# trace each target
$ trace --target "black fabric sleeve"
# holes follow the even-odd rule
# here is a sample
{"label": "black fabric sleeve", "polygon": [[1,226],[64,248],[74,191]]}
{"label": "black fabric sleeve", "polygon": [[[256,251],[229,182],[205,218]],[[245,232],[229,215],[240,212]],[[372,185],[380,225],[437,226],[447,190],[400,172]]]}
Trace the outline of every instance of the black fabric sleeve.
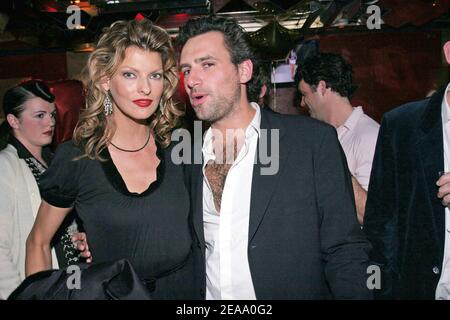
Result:
{"label": "black fabric sleeve", "polygon": [[81,155],[80,150],[70,141],[59,146],[52,162],[48,169],[41,178],[40,185],[41,196],[43,200],[56,207],[65,208],[73,207],[74,203],[79,192],[79,185],[78,183],[81,172],[80,168],[83,159],[77,160],[73,159]]}
{"label": "black fabric sleeve", "polygon": [[397,245],[398,210],[397,205],[398,188],[395,177],[398,175],[394,150],[392,144],[393,139],[390,132],[391,125],[385,115],[382,120],[381,124],[374,158],[364,218],[364,229],[369,240],[373,244],[373,249],[370,254],[371,263],[381,268],[381,288],[374,291],[375,299],[393,299],[393,281],[394,273],[393,261],[395,256]]}
{"label": "black fabric sleeve", "polygon": [[344,153],[337,138],[335,130],[328,128],[324,132],[315,157],[315,173],[316,179],[315,183],[319,209],[321,213],[321,241],[322,257],[325,264],[325,274],[334,299],[372,299],[373,295],[366,285],[368,261],[368,253],[371,246],[358,225],[350,174],[347,165]]}

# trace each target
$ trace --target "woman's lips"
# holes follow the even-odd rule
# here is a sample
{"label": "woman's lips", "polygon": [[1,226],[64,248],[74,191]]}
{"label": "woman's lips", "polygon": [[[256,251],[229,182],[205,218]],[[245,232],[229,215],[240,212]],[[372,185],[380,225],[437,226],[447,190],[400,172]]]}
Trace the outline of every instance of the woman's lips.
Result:
{"label": "woman's lips", "polygon": [[43,134],[48,136],[52,136],[53,134],[53,130],[50,130],[43,133]]}
{"label": "woman's lips", "polygon": [[134,103],[138,106],[142,108],[145,108],[151,105],[153,101],[154,100],[148,99],[137,99],[139,100],[134,100],[133,103]]}

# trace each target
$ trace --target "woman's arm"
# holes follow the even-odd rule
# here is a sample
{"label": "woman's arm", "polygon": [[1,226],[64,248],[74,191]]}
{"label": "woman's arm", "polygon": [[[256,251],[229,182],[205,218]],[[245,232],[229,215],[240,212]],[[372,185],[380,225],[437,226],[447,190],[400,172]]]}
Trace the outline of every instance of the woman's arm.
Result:
{"label": "woman's arm", "polygon": [[52,265],[51,250],[50,244],[51,240],[66,216],[73,208],[59,208],[49,204],[43,200],[41,204],[33,227],[30,234],[27,239],[26,246],[26,258],[25,269],[26,277],[40,271],[51,269]]}

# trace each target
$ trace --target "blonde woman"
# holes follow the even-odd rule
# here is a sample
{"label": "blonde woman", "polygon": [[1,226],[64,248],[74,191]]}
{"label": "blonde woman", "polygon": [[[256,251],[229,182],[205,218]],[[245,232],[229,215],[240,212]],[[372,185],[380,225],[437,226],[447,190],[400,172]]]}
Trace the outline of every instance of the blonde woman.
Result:
{"label": "blonde woman", "polygon": [[53,162],[42,181],[42,202],[35,224],[27,241],[26,274],[30,275],[51,268],[50,240],[67,213],[75,206],[89,239],[89,248],[96,262],[107,262],[125,258],[130,261],[140,278],[144,280],[156,279],[156,287],[152,281],[152,297],[156,299],[192,298],[191,271],[187,262],[190,255],[191,239],[188,225],[189,199],[183,180],[182,168],[173,164],[170,158],[170,134],[183,113],[172,100],[178,82],[176,62],[168,33],[147,20],[137,21],[117,21],[104,31],[88,61],[87,100],[87,109],[81,117],[74,134],[74,141],[62,145],[57,151]]}

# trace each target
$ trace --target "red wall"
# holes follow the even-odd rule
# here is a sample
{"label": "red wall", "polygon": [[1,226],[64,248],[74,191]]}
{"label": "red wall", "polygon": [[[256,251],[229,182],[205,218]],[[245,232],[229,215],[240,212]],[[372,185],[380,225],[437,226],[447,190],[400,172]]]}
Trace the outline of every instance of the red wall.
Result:
{"label": "red wall", "polygon": [[333,52],[342,54],[353,66],[355,78],[355,83],[360,86],[352,100],[353,105],[363,105],[365,112],[378,121],[380,120],[383,113],[404,103],[424,98],[429,91],[440,85],[439,79],[442,72],[440,31],[416,32],[397,32],[341,33],[337,35],[329,35],[320,37],[320,50],[324,52]]}
{"label": "red wall", "polygon": [[50,53],[22,54],[0,56],[0,79],[31,77],[46,80],[53,80],[66,79],[67,77],[66,54],[64,50],[60,52]]}

